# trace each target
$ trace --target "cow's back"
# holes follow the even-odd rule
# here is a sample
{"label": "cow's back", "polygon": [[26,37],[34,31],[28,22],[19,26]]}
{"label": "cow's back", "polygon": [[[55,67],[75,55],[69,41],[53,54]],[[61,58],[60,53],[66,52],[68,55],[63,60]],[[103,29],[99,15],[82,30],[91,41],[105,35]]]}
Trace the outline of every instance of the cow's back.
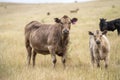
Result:
{"label": "cow's back", "polygon": [[32,21],[26,25],[25,28],[25,39],[29,39],[31,31],[35,30],[39,28],[39,25],[41,25],[41,23],[37,21]]}

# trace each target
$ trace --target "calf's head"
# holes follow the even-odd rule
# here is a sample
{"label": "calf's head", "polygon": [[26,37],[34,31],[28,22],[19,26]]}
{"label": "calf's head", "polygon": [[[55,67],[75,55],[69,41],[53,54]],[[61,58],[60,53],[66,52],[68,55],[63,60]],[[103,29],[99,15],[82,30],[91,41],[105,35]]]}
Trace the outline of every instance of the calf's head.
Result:
{"label": "calf's head", "polygon": [[98,30],[97,29],[94,33],[90,31],[89,30],[89,35],[93,36],[96,43],[96,44],[100,45],[98,44],[101,44],[102,38],[102,36],[106,34],[108,32],[106,30],[102,32]]}
{"label": "calf's head", "polygon": [[102,18],[100,20],[100,24],[99,24],[101,32],[102,31],[107,30],[107,24],[106,19]]}
{"label": "calf's head", "polygon": [[60,26],[62,30],[62,34],[67,35],[68,35],[71,27],[71,23],[74,24],[77,20],[77,18],[72,18],[71,20],[68,16],[64,15],[61,19],[57,18],[55,18],[55,22],[61,24],[61,26]]}

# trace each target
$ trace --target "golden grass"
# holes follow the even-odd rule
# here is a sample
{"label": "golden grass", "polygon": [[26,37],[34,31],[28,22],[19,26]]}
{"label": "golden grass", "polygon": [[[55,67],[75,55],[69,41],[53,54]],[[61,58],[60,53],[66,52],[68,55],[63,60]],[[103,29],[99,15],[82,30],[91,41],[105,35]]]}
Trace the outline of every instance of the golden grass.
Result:
{"label": "golden grass", "polygon": [[[110,41],[111,49],[110,54],[110,58],[109,67],[106,71],[104,68],[104,64],[105,63],[101,62],[101,67],[100,69],[91,67],[90,59],[90,55],[88,43],[89,39],[88,31],[93,31],[97,29],[99,29],[99,18],[103,17],[108,19],[109,20],[113,19],[118,18],[120,17],[120,1],[118,0],[99,0],[101,1],[96,1],[84,3],[56,4],[40,4],[32,5],[34,4],[29,5],[23,4],[12,4],[6,3],[8,4],[1,3],[0,6],[0,80],[120,80],[120,37],[117,36],[117,31],[112,32],[108,32],[108,38]],[[55,69],[52,68],[51,56],[49,55],[45,56],[41,55],[37,55],[36,63],[36,67],[34,69],[31,65],[29,68],[26,64],[27,53],[25,48],[24,41],[24,28],[26,24],[33,20],[36,20],[45,23],[54,23],[54,22],[53,18],[58,17],[65,15],[65,14],[70,16],[71,18],[73,17],[77,17],[79,21],[78,20],[77,24],[72,26],[70,34],[70,42],[68,50],[68,53],[67,66],[65,70],[63,68],[60,57],[57,57],[57,65]],[[78,8],[81,10],[77,13],[71,13],[68,11]],[[48,11],[52,14],[49,16],[45,15]]]}

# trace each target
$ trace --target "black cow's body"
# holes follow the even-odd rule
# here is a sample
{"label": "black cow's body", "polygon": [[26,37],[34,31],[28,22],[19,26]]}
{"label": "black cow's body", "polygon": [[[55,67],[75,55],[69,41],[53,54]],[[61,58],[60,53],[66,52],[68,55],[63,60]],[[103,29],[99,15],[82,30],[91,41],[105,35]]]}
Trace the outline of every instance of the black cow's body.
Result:
{"label": "black cow's body", "polygon": [[102,31],[107,30],[108,31],[112,31],[117,30],[119,36],[120,34],[120,18],[118,19],[113,20],[109,21],[105,21],[107,20],[103,18],[101,19],[100,20],[100,24],[99,24],[101,32]]}

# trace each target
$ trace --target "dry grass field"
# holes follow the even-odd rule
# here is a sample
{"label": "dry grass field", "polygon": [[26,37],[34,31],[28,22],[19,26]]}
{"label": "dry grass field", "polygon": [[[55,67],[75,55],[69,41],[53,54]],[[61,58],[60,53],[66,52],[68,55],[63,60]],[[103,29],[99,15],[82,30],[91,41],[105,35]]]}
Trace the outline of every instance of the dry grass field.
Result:
{"label": "dry grass field", "polygon": [[[108,18],[106,19],[111,20],[116,18],[120,18],[120,0],[100,0],[96,1],[83,3],[72,3],[66,4],[68,3],[46,4],[18,4],[0,3],[0,80],[120,80],[120,36],[117,36],[117,31],[112,32],[108,32],[107,36],[110,42],[111,47],[110,54],[110,60],[108,69],[104,69],[104,64],[105,63],[101,62],[101,68],[92,68],[91,66],[90,59],[89,44],[88,46],[89,38],[88,31],[93,31],[97,29],[99,29],[99,19],[103,17],[104,18]],[[46,56],[38,54],[36,60],[36,65],[33,69],[32,65],[28,67],[26,63],[27,53],[24,42],[24,28],[26,24],[33,20],[35,20],[39,21],[43,23],[54,23],[54,19],[52,18],[58,17],[62,17],[63,15],[67,15],[71,17],[77,17],[79,21],[74,25],[73,24],[70,33],[70,41],[67,53],[68,54],[67,61],[67,66],[65,70],[63,68],[60,57],[57,57],[57,65],[55,69],[52,68],[52,64],[51,57],[50,55],[46,55]],[[75,8],[79,8],[79,9],[78,13],[70,13],[70,10],[77,9]],[[45,14],[48,12],[52,13],[48,16]]]}

